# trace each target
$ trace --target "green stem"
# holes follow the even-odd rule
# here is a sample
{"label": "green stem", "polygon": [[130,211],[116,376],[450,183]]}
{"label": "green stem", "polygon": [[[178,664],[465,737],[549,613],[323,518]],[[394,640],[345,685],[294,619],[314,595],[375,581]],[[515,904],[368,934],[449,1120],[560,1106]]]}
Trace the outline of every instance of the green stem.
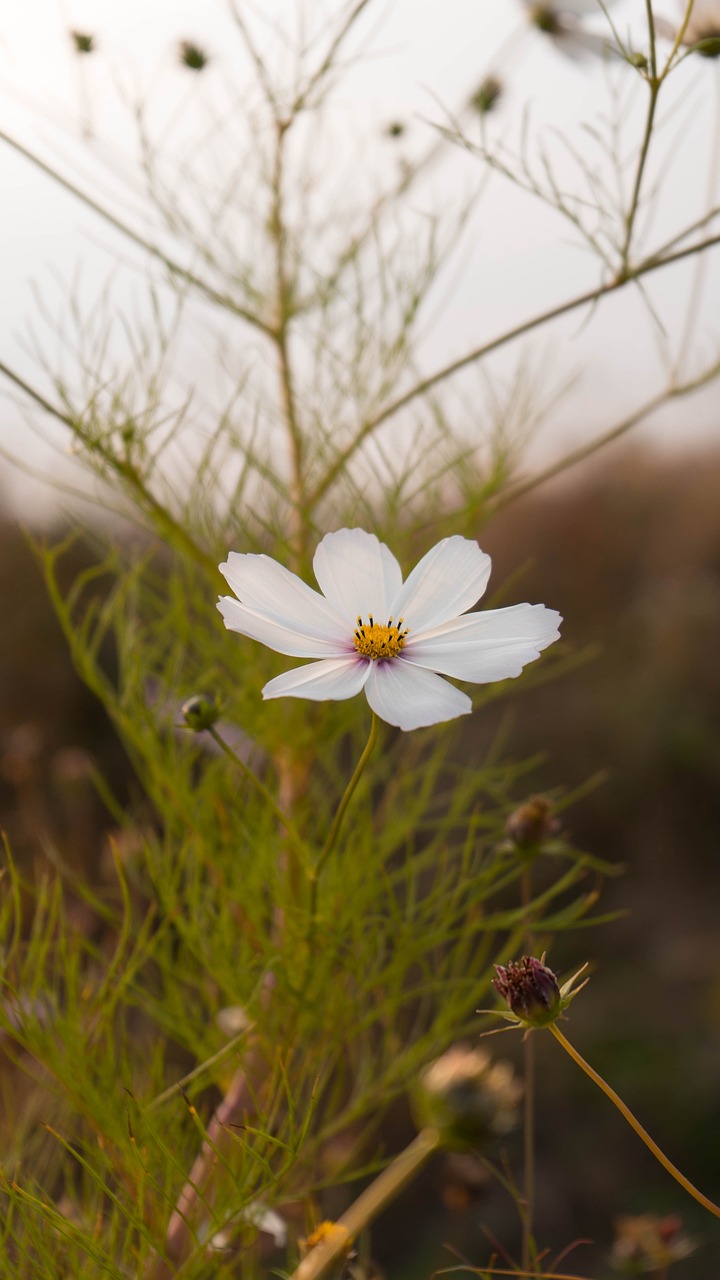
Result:
{"label": "green stem", "polygon": [[371,1184],[336,1223],[330,1236],[314,1248],[291,1275],[290,1280],[319,1280],[333,1264],[346,1254],[349,1245],[357,1236],[399,1193],[412,1178],[416,1176],[427,1160],[441,1145],[441,1135],[435,1128],[426,1128],[421,1131],[414,1140]]}
{"label": "green stem", "polygon": [[310,873],[310,893],[308,949],[311,958],[314,946],[319,879],[322,871],[336,844],[344,816],[366,766],[377,739],[379,728],[379,719],[373,711],[370,733],[365,747],[340,802],[324,845],[316,864]]}
{"label": "green stem", "polygon": [[346,811],[370,757],[378,736],[380,722],[378,716],[373,711],[370,733],[365,747],[340,802],[323,848],[315,868],[316,880],[335,847]]}
{"label": "green stem", "polygon": [[597,1085],[614,1104],[648,1148],[666,1170],[694,1199],[715,1216],[720,1218],[720,1208],[696,1188],[665,1155],[627,1106],[607,1082],[592,1068],[569,1042],[555,1024],[551,1024],[548,1028],[563,1048],[592,1081]]}
{"label": "green stem", "polygon": [[625,218],[625,235],[621,253],[623,272],[627,271],[634,228],[639,207],[641,188],[651,141],[659,92],[665,75],[658,76],[655,37],[655,28],[651,0],[646,0],[646,7],[650,53],[650,72],[647,80],[650,96],[644,133],[640,150],[632,195]]}
{"label": "green stem", "polygon": [[306,850],[301,837],[290,820],[280,807],[272,793],[247,764],[225,741],[213,725],[206,730],[220,748],[237,766],[267,804],[278,821],[285,829],[301,861],[306,863]]}

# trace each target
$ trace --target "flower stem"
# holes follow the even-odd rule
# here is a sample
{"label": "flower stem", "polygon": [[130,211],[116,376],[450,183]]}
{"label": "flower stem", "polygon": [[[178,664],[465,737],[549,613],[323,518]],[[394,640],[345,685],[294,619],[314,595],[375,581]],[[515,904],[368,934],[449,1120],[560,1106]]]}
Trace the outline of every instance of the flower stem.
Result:
{"label": "flower stem", "polygon": [[343,820],[349,804],[364,771],[377,739],[379,728],[379,717],[373,712],[370,732],[366,745],[339,804],[325,843],[315,868],[315,874],[316,880],[335,847]]}
{"label": "flower stem", "polygon": [[441,1145],[441,1135],[435,1128],[425,1128],[417,1136],[368,1187],[334,1225],[332,1234],[313,1249],[292,1274],[289,1280],[319,1280],[337,1260],[345,1254],[351,1242],[399,1193],[420,1170],[428,1159]]}
{"label": "flower stem", "polygon": [[[342,822],[350,801],[356,789],[370,756],[378,736],[379,722],[377,715],[373,711],[370,733],[365,747],[342,797],[316,865],[310,872],[310,893],[308,947],[310,959],[314,951],[318,889],[320,875],[324,866],[336,845]],[[311,972],[308,967],[308,979]]]}
{"label": "flower stem", "polygon": [[720,1218],[720,1208],[696,1188],[665,1155],[623,1101],[606,1081],[592,1068],[569,1042],[555,1024],[550,1024],[549,1029],[559,1043],[585,1073],[606,1095],[614,1104],[656,1158],[670,1174],[694,1199],[715,1216]]}

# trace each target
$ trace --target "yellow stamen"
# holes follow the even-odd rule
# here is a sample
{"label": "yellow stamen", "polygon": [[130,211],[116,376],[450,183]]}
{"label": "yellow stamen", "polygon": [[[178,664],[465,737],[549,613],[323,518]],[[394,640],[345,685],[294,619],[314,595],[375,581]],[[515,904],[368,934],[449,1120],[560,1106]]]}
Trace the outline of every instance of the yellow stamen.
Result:
{"label": "yellow stamen", "polygon": [[307,1238],[300,1240],[301,1249],[305,1255],[320,1244],[331,1241],[339,1244],[341,1240],[349,1246],[350,1238],[346,1228],[336,1222],[325,1220],[319,1224]]}
{"label": "yellow stamen", "polygon": [[399,618],[397,624],[393,624],[393,620],[390,616],[386,625],[375,623],[372,615],[368,615],[368,623],[363,623],[362,617],[358,617],[356,630],[353,635],[353,642],[358,653],[373,660],[396,657],[404,647],[408,629],[401,630],[404,619]]}

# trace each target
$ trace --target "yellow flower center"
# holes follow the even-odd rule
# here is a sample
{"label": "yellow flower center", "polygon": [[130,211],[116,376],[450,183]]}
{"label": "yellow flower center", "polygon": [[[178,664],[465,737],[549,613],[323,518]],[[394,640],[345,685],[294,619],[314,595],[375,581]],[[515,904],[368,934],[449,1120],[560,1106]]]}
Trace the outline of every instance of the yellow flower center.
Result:
{"label": "yellow flower center", "polygon": [[399,618],[397,624],[393,624],[393,619],[389,617],[386,625],[374,623],[373,615],[369,615],[368,622],[364,623],[360,615],[357,620],[357,627],[353,636],[354,645],[358,653],[373,660],[396,657],[404,647],[408,629],[401,630],[404,619]]}

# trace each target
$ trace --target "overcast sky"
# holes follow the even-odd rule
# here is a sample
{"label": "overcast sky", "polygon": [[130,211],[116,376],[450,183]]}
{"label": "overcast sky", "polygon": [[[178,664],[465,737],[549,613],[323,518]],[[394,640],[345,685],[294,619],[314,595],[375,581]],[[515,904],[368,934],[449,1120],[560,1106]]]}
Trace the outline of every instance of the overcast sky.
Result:
{"label": "overcast sky", "polygon": [[[26,0],[4,12],[0,46],[0,96],[4,129],[95,194],[128,209],[136,180],[131,105],[142,98],[157,128],[166,128],[173,145],[199,127],[198,97],[221,111],[248,73],[224,0]],[[433,138],[428,122],[460,110],[486,73],[499,73],[506,88],[490,123],[495,132],[516,140],[524,110],[530,112],[533,134],[554,147],[560,176],[573,186],[575,162],[561,157],[553,131],[561,130],[601,176],[610,176],[583,122],[600,125],[613,100],[621,103],[628,150],[639,136],[644,106],[643,85],[625,65],[567,58],[527,23],[521,0],[377,0],[359,26],[365,50],[333,97],[330,166],[347,164],[348,180],[372,186]],[[0,144],[2,288],[0,292],[0,360],[48,391],[39,358],[56,370],[70,359],[38,310],[38,294],[57,321],[65,321],[74,279],[84,291],[115,267],[113,288],[126,303],[133,299],[137,261],[109,230],[12,149]],[[613,418],[631,411],[662,384],[662,350],[678,350],[690,290],[699,286],[691,263],[657,273],[646,286],[658,319],[654,322],[637,291],[627,290],[589,318],[579,314],[503,351],[493,367],[511,382],[519,368],[535,370],[545,394],[573,378],[573,387],[554,412],[535,449],[546,456],[612,424]],[[596,283],[597,265],[562,219],[495,177],[464,240],[443,293],[443,317],[428,328],[422,351],[423,368],[431,370],[512,326]],[[668,176],[646,243],[651,246],[707,210],[717,164],[720,64],[694,56],[675,76],[650,160],[650,182]],[[707,257],[685,367],[696,370],[720,342],[720,252]],[[720,391],[713,390],[661,415],[648,430],[663,444],[692,441],[716,431]],[[480,163],[455,150],[432,174],[419,198],[450,207],[479,180]],[[11,398],[0,411],[0,447],[57,475],[57,463],[29,432]],[[297,29],[297,0],[262,0],[260,7],[243,2],[247,12],[264,15],[255,30],[281,66],[283,53],[264,21],[273,17],[288,34]],[[620,29],[642,43],[644,0],[617,0],[612,10]],[[180,39],[195,40],[211,59],[200,77],[177,64],[177,46]],[[303,6],[308,25],[342,9],[338,0],[311,0]],[[97,49],[90,57],[77,58],[68,35],[71,29],[94,34]],[[391,141],[384,133],[392,121],[404,124],[403,137]],[[599,33],[605,21],[598,8],[587,25]],[[14,483],[15,502],[26,502],[31,491]]]}

